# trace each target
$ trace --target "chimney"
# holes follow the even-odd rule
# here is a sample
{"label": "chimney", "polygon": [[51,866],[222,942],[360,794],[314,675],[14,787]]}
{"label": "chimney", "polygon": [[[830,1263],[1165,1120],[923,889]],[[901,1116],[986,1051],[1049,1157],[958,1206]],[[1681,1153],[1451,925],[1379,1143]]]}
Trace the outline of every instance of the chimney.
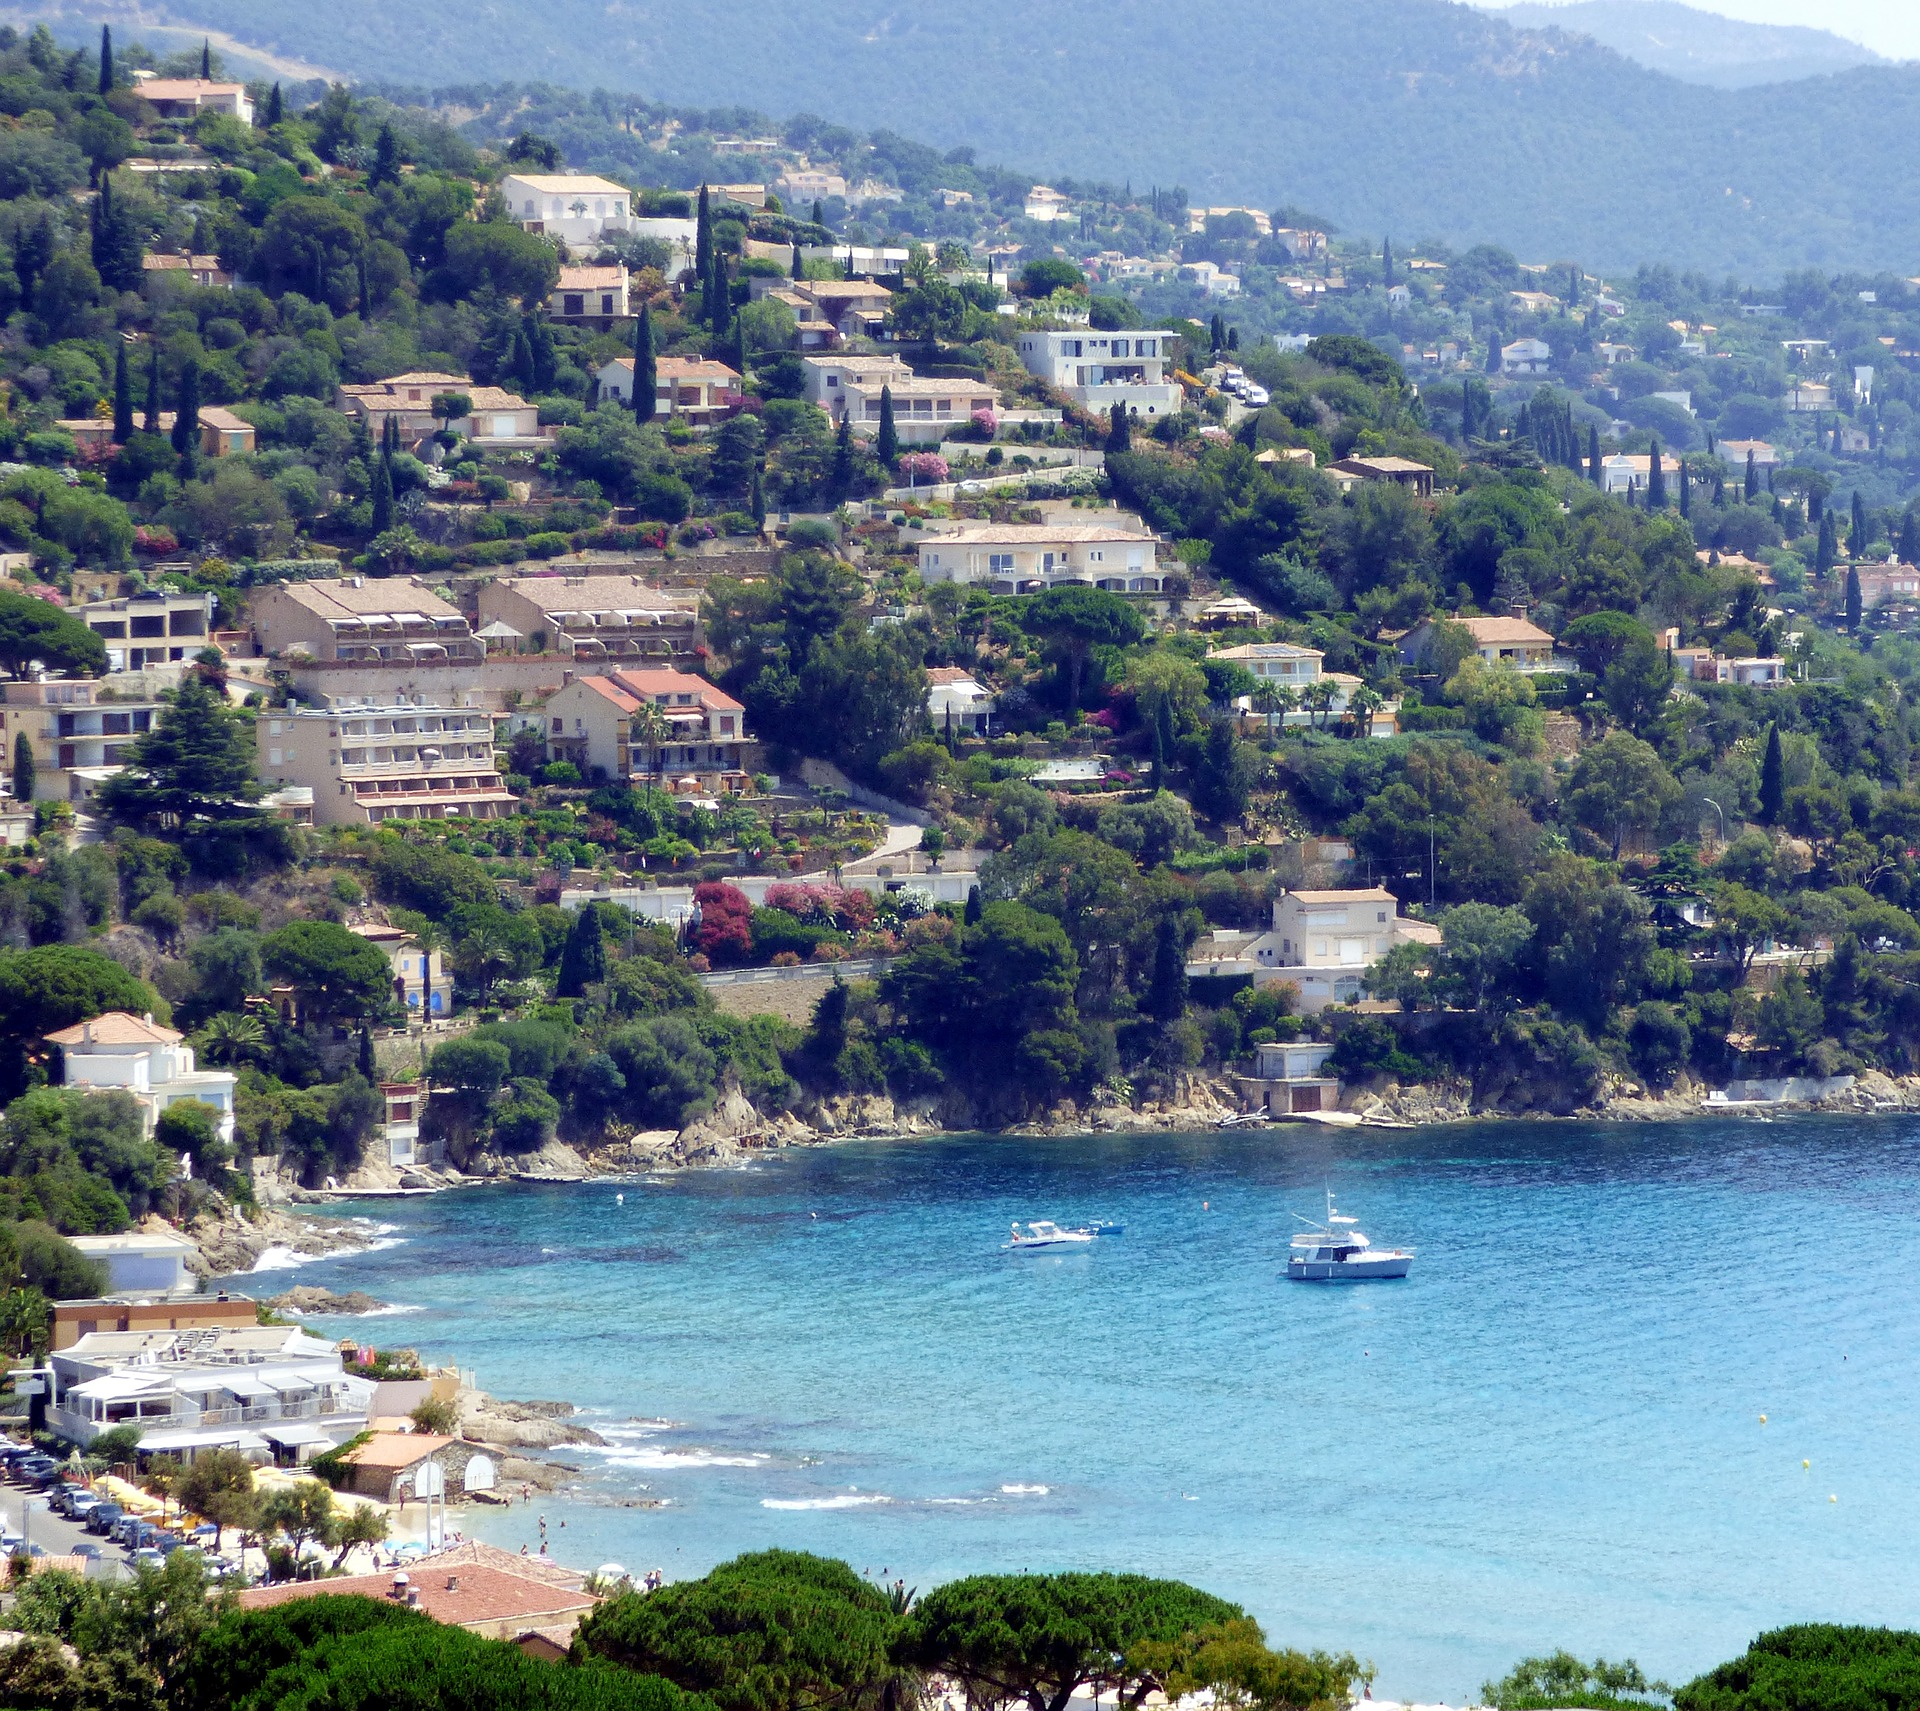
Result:
{"label": "chimney", "polygon": [[147,1025],[151,1027],[154,1023],[153,1013],[149,1011],[144,1013],[144,1020]]}
{"label": "chimney", "polygon": [[420,1595],[417,1589],[409,1588],[406,1597],[406,1602],[409,1607],[416,1608],[420,1606]]}
{"label": "chimney", "polygon": [[394,1573],[390,1596],[395,1600],[405,1600],[409,1592],[409,1577],[405,1571]]}

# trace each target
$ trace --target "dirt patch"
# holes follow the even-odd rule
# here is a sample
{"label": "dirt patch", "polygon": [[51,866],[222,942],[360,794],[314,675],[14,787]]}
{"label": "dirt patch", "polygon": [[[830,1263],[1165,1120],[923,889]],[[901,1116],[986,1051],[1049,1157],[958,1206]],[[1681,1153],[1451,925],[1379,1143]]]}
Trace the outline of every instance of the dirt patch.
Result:
{"label": "dirt patch", "polygon": [[819,1000],[833,979],[831,968],[824,968],[817,977],[810,972],[804,977],[772,981],[731,983],[710,989],[717,1008],[730,1015],[772,1014],[802,1028],[809,1023]]}

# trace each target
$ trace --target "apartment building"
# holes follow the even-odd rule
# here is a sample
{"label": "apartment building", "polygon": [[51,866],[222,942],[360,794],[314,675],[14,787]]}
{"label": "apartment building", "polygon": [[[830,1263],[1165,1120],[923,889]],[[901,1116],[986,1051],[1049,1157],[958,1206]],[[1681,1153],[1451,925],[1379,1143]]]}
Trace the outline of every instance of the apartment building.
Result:
{"label": "apartment building", "polygon": [[[577,678],[550,697],[542,710],[550,756],[575,763],[586,777],[625,780],[691,775],[712,789],[736,792],[747,787],[745,713],[740,703],[697,676],[676,670],[620,670],[603,675]],[[656,745],[636,726],[635,715],[649,703],[663,714],[666,728]]]}
{"label": "apartment building", "polygon": [[189,594],[159,589],[140,592],[123,598],[91,602],[76,609],[73,614],[104,640],[110,672],[134,671],[188,660],[209,645],[216,600],[211,593]]}
{"label": "apartment building", "polygon": [[[712,359],[664,357],[655,362],[656,416],[677,416],[694,425],[710,425],[739,410],[742,400],[740,375],[728,366]],[[602,396],[631,404],[635,363],[632,356],[612,359],[595,372]]]}
{"label": "apartment building", "polygon": [[10,758],[19,734],[26,733],[36,766],[34,797],[38,801],[79,802],[123,765],[130,741],[150,730],[163,705],[155,700],[118,700],[105,682],[50,679],[24,682],[7,681],[0,689],[0,743]]}
{"label": "apartment building", "polygon": [[1155,416],[1178,412],[1184,399],[1181,386],[1167,377],[1171,333],[1161,330],[1106,332],[1072,329],[1063,331],[1022,331],[1018,337],[1018,352],[1024,367],[1089,410],[1105,413],[1117,402],[1131,415]]}
{"label": "apartment building", "polygon": [[1353,1003],[1363,997],[1366,971],[1400,943],[1438,944],[1440,931],[1430,923],[1402,919],[1396,897],[1384,888],[1283,891],[1272,904],[1272,928],[1261,934],[1221,929],[1195,943],[1187,969],[1190,978],[1250,977],[1256,986],[1288,981],[1298,988],[1300,1012],[1311,1015],[1334,1003]]}
{"label": "apartment building", "polygon": [[808,375],[806,396],[827,412],[836,424],[850,418],[853,434],[868,439],[877,434],[889,394],[896,433],[901,444],[937,444],[972,421],[977,412],[999,412],[999,394],[985,380],[919,377],[895,358],[834,355],[802,357]]}
{"label": "apartment building", "polygon": [[156,1024],[150,1014],[143,1017],[116,1010],[44,1036],[47,1043],[61,1047],[66,1087],[130,1093],[141,1107],[146,1133],[152,1135],[161,1113],[172,1105],[191,1102],[206,1105],[217,1114],[219,1138],[230,1142],[234,1134],[236,1077],[232,1072],[197,1069],[194,1052],[179,1031]]}
{"label": "apartment building", "polygon": [[314,819],[317,824],[377,824],[400,820],[505,817],[514,811],[517,799],[505,788],[494,761],[492,716],[486,712],[409,703],[337,697],[325,707],[270,709],[256,720],[257,774],[269,787],[306,786],[314,791]]}
{"label": "apartment building", "polygon": [[592,246],[604,237],[626,234],[633,220],[630,194],[625,187],[595,176],[570,174],[510,174],[501,181],[500,192],[510,216],[527,230],[557,238],[569,245]]}
{"label": "apartment building", "polygon": [[548,574],[501,578],[480,588],[477,607],[483,634],[491,644],[511,641],[498,627],[513,631],[535,653],[558,653],[575,659],[664,664],[693,657],[701,642],[697,604],[691,596],[673,596],[652,587],[639,575],[619,574],[567,576]]}
{"label": "apartment building", "polygon": [[986,584],[996,594],[1023,594],[1066,583],[1083,583],[1120,593],[1161,593],[1164,575],[1157,563],[1157,543],[1153,536],[1109,525],[967,523],[948,533],[929,536],[918,545],[920,575],[928,583]]}
{"label": "apartment building", "polygon": [[326,580],[280,583],[254,592],[250,604],[254,640],[261,654],[270,657],[302,655],[309,659],[386,663],[480,662],[485,656],[485,644],[475,636],[465,615],[413,578],[369,579],[359,575]]}
{"label": "apartment building", "polygon": [[628,268],[623,263],[604,266],[562,265],[555,288],[547,300],[550,319],[578,325],[594,325],[604,332],[613,321],[629,317],[630,285]]}

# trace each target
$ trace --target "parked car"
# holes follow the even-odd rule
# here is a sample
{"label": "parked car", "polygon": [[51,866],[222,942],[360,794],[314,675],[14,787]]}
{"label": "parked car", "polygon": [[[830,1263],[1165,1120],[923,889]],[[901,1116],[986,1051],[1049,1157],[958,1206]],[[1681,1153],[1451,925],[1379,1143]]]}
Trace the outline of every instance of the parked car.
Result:
{"label": "parked car", "polygon": [[125,1545],[132,1545],[135,1530],[146,1524],[137,1516],[129,1513],[120,1515],[113,1523],[110,1534],[113,1543]]}
{"label": "parked car", "polygon": [[137,1570],[143,1568],[161,1568],[166,1560],[158,1549],[143,1547],[133,1552],[130,1559],[131,1565]]}
{"label": "parked car", "polygon": [[108,1501],[97,1504],[88,1514],[84,1523],[88,1532],[106,1537],[123,1517],[124,1511],[121,1505]]}
{"label": "parked car", "polygon": [[88,1514],[104,1500],[98,1494],[82,1491],[68,1499],[65,1512],[75,1521],[83,1521]]}

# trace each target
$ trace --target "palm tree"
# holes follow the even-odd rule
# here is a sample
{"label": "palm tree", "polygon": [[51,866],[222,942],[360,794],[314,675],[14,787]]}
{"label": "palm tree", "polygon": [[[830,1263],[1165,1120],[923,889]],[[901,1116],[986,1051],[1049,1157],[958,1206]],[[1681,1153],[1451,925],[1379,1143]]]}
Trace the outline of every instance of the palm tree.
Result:
{"label": "palm tree", "polygon": [[1314,716],[1313,722],[1315,730],[1320,728],[1321,717],[1329,712],[1340,693],[1340,687],[1330,679],[1321,678],[1306,686],[1302,693],[1302,703]]}
{"label": "palm tree", "polygon": [[649,759],[648,778],[648,800],[650,806],[653,777],[659,772],[658,755],[671,733],[671,725],[657,703],[649,701],[641,704],[629,718],[629,742],[643,747]]}
{"label": "palm tree", "polygon": [[1290,687],[1262,679],[1256,686],[1253,698],[1254,707],[1266,715],[1268,741],[1274,738],[1276,714],[1284,724],[1285,715],[1295,709],[1298,704],[1296,692]]}
{"label": "palm tree", "polygon": [[1348,711],[1354,722],[1354,736],[1366,736],[1370,734],[1373,715],[1385,704],[1385,697],[1377,690],[1363,683],[1359,688],[1353,691],[1348,700]]}
{"label": "palm tree", "polygon": [[217,1065],[239,1065],[250,1061],[264,1050],[266,1042],[265,1028],[259,1017],[247,1012],[221,1012],[210,1018],[198,1036],[197,1049],[206,1062]]}

